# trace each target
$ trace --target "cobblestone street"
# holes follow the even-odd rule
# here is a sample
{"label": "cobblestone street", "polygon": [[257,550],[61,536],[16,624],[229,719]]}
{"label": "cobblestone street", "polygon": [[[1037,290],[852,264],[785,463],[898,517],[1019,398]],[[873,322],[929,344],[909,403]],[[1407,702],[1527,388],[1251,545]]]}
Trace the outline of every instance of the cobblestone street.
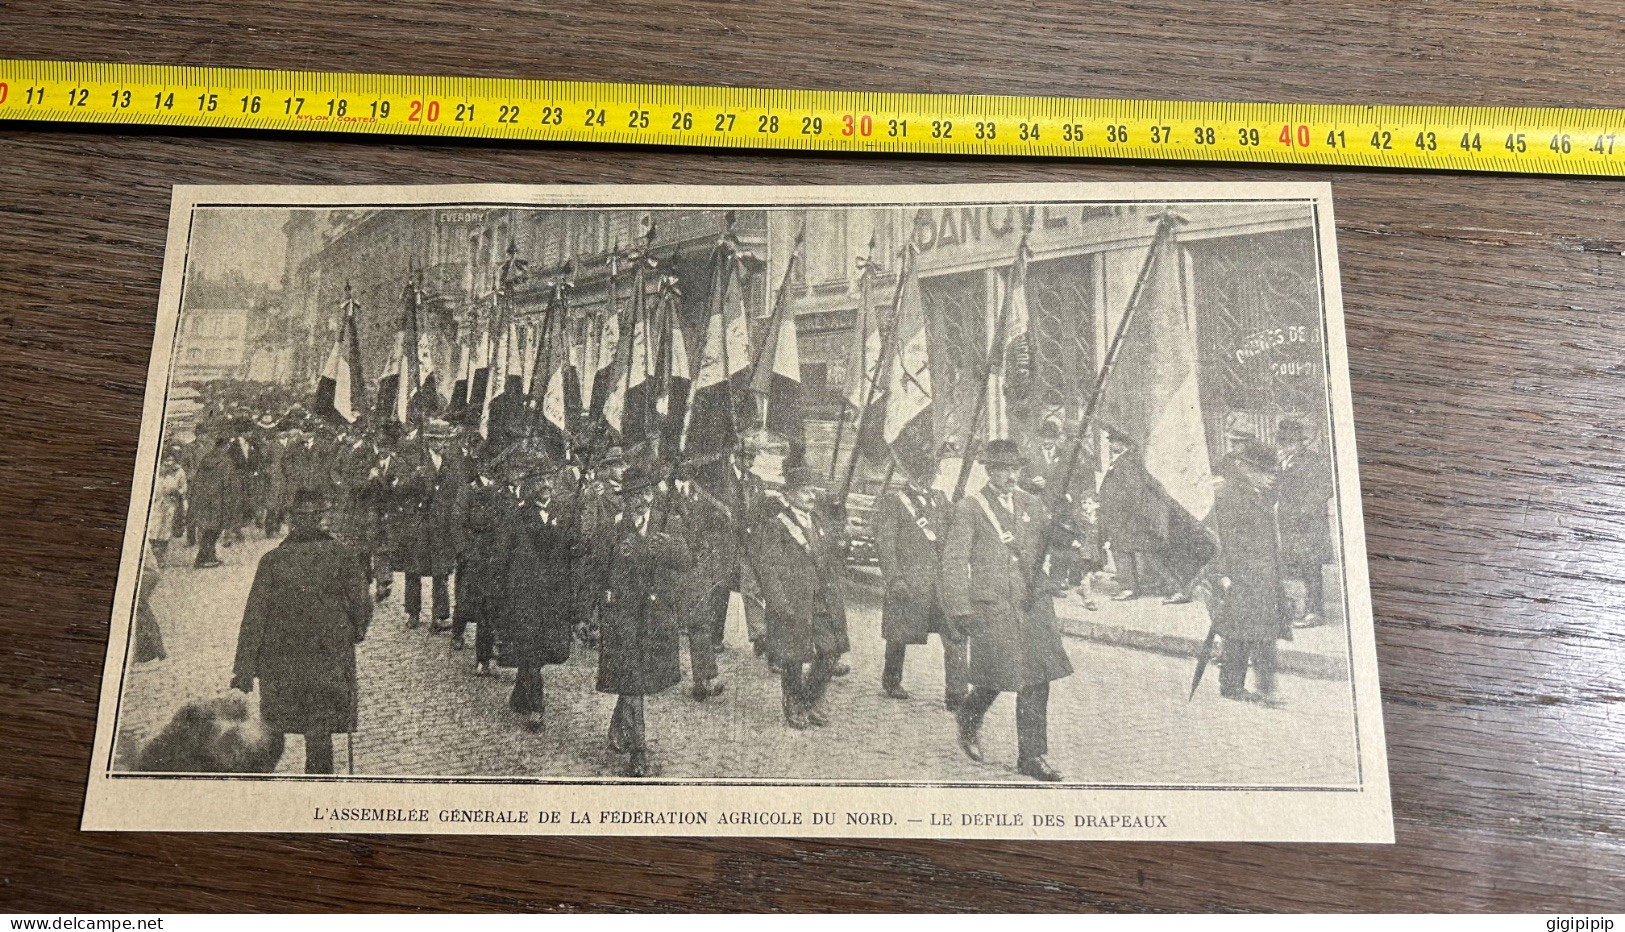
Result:
{"label": "cobblestone street", "polygon": [[[729,618],[728,649],[719,661],[728,692],[701,704],[690,699],[687,682],[647,702],[651,754],[664,778],[774,778],[868,780],[1026,781],[1015,772],[1014,698],[1002,696],[989,714],[982,738],[987,763],[970,762],[957,748],[952,717],[942,706],[942,661],[938,642],[910,648],[904,677],[911,701],[889,700],[878,689],[882,653],[876,592],[856,582],[848,587],[852,673],[830,687],[831,726],[802,732],[790,731],[781,720],[778,680],[750,650],[737,602]],[[1218,699],[1216,667],[1210,669],[1195,700],[1187,703],[1192,661],[1075,638],[1065,639],[1076,673],[1052,686],[1049,760],[1070,781],[1117,784],[1349,785],[1357,781],[1349,683],[1283,675],[1282,710]],[[505,705],[514,673],[475,677],[473,650],[452,651],[449,635],[405,629],[398,574],[393,599],[377,607],[368,639],[358,648],[361,725],[353,740],[355,773],[377,775],[595,778],[613,775],[617,766],[604,738],[615,698],[595,691],[596,654],[579,646],[568,664],[547,668],[547,729],[539,735],[526,732]],[[170,656],[127,673],[119,725],[120,759],[156,731],[184,701],[218,695],[229,684],[237,631],[256,562],[275,542],[251,538],[222,552],[224,567],[195,571],[189,549],[177,547],[152,598]],[[297,772],[303,763],[302,740],[293,735],[278,769]],[[339,771],[348,769],[344,740],[335,743]]]}

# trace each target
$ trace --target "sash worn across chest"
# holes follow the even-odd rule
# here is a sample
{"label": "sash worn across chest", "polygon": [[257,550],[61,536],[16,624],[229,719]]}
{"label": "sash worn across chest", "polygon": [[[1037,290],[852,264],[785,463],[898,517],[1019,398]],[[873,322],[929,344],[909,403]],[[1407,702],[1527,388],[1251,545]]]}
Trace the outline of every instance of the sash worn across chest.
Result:
{"label": "sash worn across chest", "polygon": [[937,542],[937,536],[931,525],[928,517],[920,514],[911,498],[905,492],[899,491],[896,495],[916,525],[922,532],[927,540],[931,542]]}
{"label": "sash worn across chest", "polygon": [[1001,509],[995,508],[988,498],[984,488],[983,492],[977,494],[975,498],[1003,544],[1009,549],[1012,561],[1019,561],[1021,557],[1020,548],[1016,541],[1015,535],[1006,529],[998,514]]}
{"label": "sash worn across chest", "polygon": [[798,523],[788,513],[782,512],[778,514],[778,519],[798,545],[811,554],[813,549],[805,533]]}

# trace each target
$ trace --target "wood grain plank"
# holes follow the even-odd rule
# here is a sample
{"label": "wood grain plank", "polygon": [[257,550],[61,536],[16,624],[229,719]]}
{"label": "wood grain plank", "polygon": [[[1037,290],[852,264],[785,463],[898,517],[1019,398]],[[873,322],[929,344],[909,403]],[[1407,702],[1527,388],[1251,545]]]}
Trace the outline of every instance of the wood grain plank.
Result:
{"label": "wood grain plank", "polygon": [[[0,909],[825,910],[1618,909],[1625,873],[1625,435],[1615,414],[1625,377],[1625,241],[1620,183],[1608,180],[961,159],[875,159],[280,136],[0,127],[0,374],[9,430],[0,450],[1,606],[10,649],[0,656],[0,817]],[[1187,845],[116,835],[77,832],[157,293],[171,183],[671,182],[732,184],[1285,179],[1333,181],[1398,837],[1396,846]],[[1613,66],[1625,3],[1414,5],[1171,1],[1082,6],[1051,0],[1004,6],[841,0],[772,7],[719,2],[462,5],[430,0],[129,5],[98,0],[7,5],[0,54],[19,57],[856,89],[1349,102],[1606,105],[1625,99],[1625,74]]]}

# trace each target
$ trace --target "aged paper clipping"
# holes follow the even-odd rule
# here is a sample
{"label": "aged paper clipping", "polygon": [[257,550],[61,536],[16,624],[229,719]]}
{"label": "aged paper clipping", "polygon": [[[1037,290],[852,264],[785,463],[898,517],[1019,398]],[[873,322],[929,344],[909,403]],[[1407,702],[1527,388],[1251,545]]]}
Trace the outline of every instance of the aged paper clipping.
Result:
{"label": "aged paper clipping", "polygon": [[1330,194],[1325,184],[861,187],[177,187],[84,818],[86,829],[1391,842],[1392,827]]}

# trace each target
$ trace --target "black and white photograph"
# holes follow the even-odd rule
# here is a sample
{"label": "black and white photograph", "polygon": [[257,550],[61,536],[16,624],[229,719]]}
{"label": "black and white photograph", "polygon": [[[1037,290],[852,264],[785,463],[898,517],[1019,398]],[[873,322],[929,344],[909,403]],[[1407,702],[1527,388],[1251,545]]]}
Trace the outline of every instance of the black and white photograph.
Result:
{"label": "black and white photograph", "polygon": [[628,187],[178,188],[85,813],[86,828],[1391,841],[1391,822],[1329,187],[1297,184],[704,188]]}

